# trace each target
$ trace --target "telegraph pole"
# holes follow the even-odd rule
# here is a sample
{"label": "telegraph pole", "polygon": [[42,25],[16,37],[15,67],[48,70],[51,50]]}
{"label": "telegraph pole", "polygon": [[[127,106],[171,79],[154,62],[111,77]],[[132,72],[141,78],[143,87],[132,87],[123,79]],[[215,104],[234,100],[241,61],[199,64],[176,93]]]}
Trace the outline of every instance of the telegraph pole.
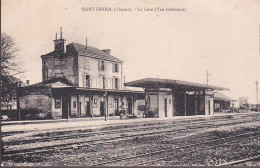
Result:
{"label": "telegraph pole", "polygon": [[258,83],[257,79],[255,83],[256,85],[256,103],[258,106]]}

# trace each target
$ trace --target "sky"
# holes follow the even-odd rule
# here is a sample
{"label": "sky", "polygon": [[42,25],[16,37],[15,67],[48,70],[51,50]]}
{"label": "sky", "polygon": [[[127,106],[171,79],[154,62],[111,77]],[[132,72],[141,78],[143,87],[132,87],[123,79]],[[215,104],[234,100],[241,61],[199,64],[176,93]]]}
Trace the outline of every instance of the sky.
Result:
{"label": "sky", "polygon": [[[22,77],[23,82],[28,79],[31,83],[42,82],[41,71],[42,65],[40,56],[54,50],[53,41],[61,26],[63,30],[63,36],[66,40],[66,44],[73,42],[85,44],[86,37],[88,37],[88,45],[101,49],[111,49],[111,54],[124,61],[123,70],[127,82],[148,77],[174,79],[205,84],[207,82],[206,69],[209,73],[209,84],[228,88],[231,90],[222,92],[236,101],[240,97],[248,97],[250,103],[256,103],[256,80],[260,81],[260,0],[236,0],[232,1],[218,0],[182,0],[115,0],[111,1],[103,0],[92,1],[82,0],[1,0],[1,31],[13,37],[20,49],[19,57],[26,72]],[[170,8],[182,8],[186,11],[156,11],[144,11],[144,8],[154,9],[158,7],[163,9]],[[131,8],[132,12],[124,11],[97,11],[95,7],[109,7],[113,10],[116,8],[127,9]],[[95,11],[83,11],[82,8],[94,7]]]}

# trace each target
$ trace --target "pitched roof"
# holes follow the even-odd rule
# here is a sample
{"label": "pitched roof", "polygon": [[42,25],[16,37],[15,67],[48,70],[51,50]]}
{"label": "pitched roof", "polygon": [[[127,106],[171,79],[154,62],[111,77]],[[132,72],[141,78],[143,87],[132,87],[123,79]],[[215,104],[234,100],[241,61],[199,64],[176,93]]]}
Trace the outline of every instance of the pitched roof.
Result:
{"label": "pitched roof", "polygon": [[168,79],[150,78],[144,78],[146,79],[142,79],[130,82],[124,83],[125,86],[138,87],[155,86],[159,86],[167,88],[179,87],[189,89],[195,89],[193,90],[199,89],[203,89],[220,90],[229,90],[229,89],[222,87],[215,86],[211,85],[202,84],[190,82],[177,80]]}
{"label": "pitched roof", "polygon": [[27,87],[41,87],[50,86],[54,88],[61,87],[73,87],[74,85],[65,78],[59,77],[58,78],[54,78],[49,80],[37,83],[32,85],[26,86]]}
{"label": "pitched roof", "polygon": [[219,92],[216,92],[214,95],[214,99],[223,100],[231,101],[231,99],[225,95]]}
{"label": "pitched roof", "polygon": [[94,47],[88,46],[86,49],[86,46],[78,43],[73,43],[75,42],[71,43],[74,47],[76,51],[77,51],[79,55],[82,55],[98,59],[106,60],[110,61],[119,62],[123,62],[123,61],[105,52]]}

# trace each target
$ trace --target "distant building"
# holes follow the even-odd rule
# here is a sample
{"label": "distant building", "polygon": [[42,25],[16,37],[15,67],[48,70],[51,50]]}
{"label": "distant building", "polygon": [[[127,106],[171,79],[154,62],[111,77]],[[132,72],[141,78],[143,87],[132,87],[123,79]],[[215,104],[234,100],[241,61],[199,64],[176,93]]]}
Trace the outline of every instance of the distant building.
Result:
{"label": "distant building", "polygon": [[249,103],[248,102],[248,98],[246,97],[240,97],[239,100],[239,107],[247,107]]}

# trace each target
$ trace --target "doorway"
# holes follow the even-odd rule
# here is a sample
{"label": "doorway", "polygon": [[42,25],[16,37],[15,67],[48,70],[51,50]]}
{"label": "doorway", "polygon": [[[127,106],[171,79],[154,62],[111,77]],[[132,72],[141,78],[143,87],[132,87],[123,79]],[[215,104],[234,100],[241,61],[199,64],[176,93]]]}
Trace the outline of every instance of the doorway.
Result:
{"label": "doorway", "polygon": [[128,114],[130,115],[134,114],[132,112],[132,99],[130,98],[128,98],[127,103]]}
{"label": "doorway", "polygon": [[105,107],[104,102],[100,102],[100,115],[103,116],[105,115]]}
{"label": "doorway", "polygon": [[64,96],[62,98],[62,118],[66,119],[70,118],[71,114],[70,107],[70,97]]}
{"label": "doorway", "polygon": [[165,113],[165,117],[167,117],[167,98],[165,98],[164,101]]}
{"label": "doorway", "polygon": [[114,104],[115,116],[119,116],[120,115],[119,110],[118,99],[115,99],[114,102]]}

